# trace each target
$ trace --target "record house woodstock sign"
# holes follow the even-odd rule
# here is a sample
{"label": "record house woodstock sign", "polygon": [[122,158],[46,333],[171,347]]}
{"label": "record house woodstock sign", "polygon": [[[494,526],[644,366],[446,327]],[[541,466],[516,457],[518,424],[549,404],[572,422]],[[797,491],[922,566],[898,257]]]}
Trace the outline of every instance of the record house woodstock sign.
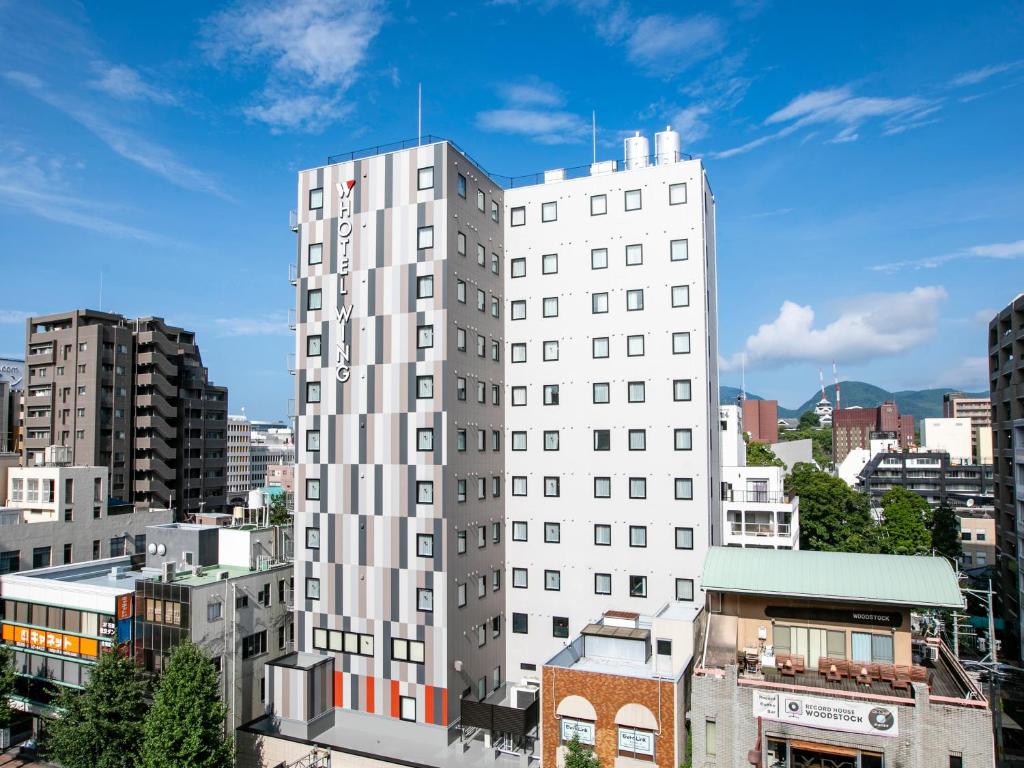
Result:
{"label": "record house woodstock sign", "polygon": [[337,295],[335,304],[336,334],[335,375],[338,382],[345,383],[350,377],[350,340],[346,329],[352,310],[352,305],[346,302],[347,292],[345,281],[351,269],[351,255],[349,249],[353,230],[351,200],[355,179],[344,182],[336,182],[339,205],[337,231],[338,242],[337,255]]}

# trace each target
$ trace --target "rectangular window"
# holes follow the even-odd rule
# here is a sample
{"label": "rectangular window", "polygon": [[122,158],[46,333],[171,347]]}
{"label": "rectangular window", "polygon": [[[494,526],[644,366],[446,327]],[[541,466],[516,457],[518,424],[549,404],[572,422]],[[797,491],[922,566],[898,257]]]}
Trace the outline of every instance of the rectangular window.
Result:
{"label": "rectangular window", "polygon": [[421,349],[432,348],[434,343],[434,331],[432,325],[424,325],[417,328],[417,348]]}
{"label": "rectangular window", "polygon": [[433,248],[434,243],[432,226],[427,226],[423,227],[419,227],[417,231],[417,248],[420,250]]}
{"label": "rectangular window", "polygon": [[306,403],[317,403],[321,402],[321,387],[320,382],[307,382],[306,387]]}
{"label": "rectangular window", "polygon": [[693,483],[692,478],[675,478],[675,499],[680,500],[693,500]]}
{"label": "rectangular window", "polygon": [[631,289],[627,291],[627,311],[640,311],[644,309],[644,294],[643,289]]}
{"label": "rectangular window", "polygon": [[417,299],[432,298],[434,294],[434,288],[433,275],[426,275],[417,277]]}
{"label": "rectangular window", "polygon": [[460,351],[465,352],[467,348],[466,335],[465,329],[457,328],[456,331],[456,342],[457,350]]}
{"label": "rectangular window", "polygon": [[490,207],[490,217],[495,223],[499,222],[499,207],[497,203],[492,200]]}
{"label": "rectangular window", "polygon": [[457,603],[458,607],[464,607],[467,603],[467,593],[466,584],[462,583],[457,585]]}
{"label": "rectangular window", "polygon": [[400,696],[400,719],[404,721],[415,722],[417,718],[417,701],[415,697],[405,696]]}
{"label": "rectangular window", "polygon": [[542,304],[542,316],[546,318],[551,317],[558,317],[558,297],[544,297]]}
{"label": "rectangular window", "polygon": [[482,335],[477,335],[476,340],[476,349],[478,357],[482,358],[486,356],[486,338]]}
{"label": "rectangular window", "polygon": [[606,451],[610,450],[610,430],[606,429],[595,429],[593,432],[593,449],[596,451]]}
{"label": "rectangular window", "polygon": [[607,213],[607,198],[605,194],[598,195],[594,195],[590,197],[590,212],[592,216],[599,215],[603,215]]}
{"label": "rectangular window", "polygon": [[320,500],[320,479],[306,479],[306,500]]}
{"label": "rectangular window", "polygon": [[528,523],[525,521],[513,521],[512,528],[512,541],[520,541],[524,542],[528,540]]}
{"label": "rectangular window", "polygon": [[693,548],[693,529],[688,527],[677,527],[675,530],[675,549],[692,550]]}
{"label": "rectangular window", "polygon": [[552,631],[553,637],[560,638],[568,638],[569,632],[569,621],[567,617],[554,616],[552,619]]}
{"label": "rectangular window", "polygon": [[594,498],[610,498],[610,477],[594,477]]}
{"label": "rectangular window", "polygon": [[467,483],[466,479],[459,479],[456,481],[457,497],[457,502],[461,503],[466,502],[467,496]]}
{"label": "rectangular window", "polygon": [[512,406],[525,406],[527,403],[527,388],[524,386],[512,386]]}
{"label": "rectangular window", "polygon": [[307,293],[306,309],[309,311],[314,311],[322,309],[322,293],[321,289],[309,289]]}
{"label": "rectangular window", "polygon": [[630,429],[628,432],[628,448],[632,451],[642,451],[646,450],[646,430],[642,429]]}
{"label": "rectangular window", "polygon": [[595,594],[602,595],[611,595],[611,574],[605,573],[595,573],[594,588]]}
{"label": "rectangular window", "polygon": [[674,332],[672,336],[673,354],[686,354],[690,353],[690,336],[689,332]]}
{"label": "rectangular window", "polygon": [[606,248],[599,248],[591,250],[591,266],[593,270],[604,269],[608,267],[608,253]]}
{"label": "rectangular window", "polygon": [[466,236],[463,232],[459,231],[457,234],[457,251],[458,255],[465,257],[467,254],[467,241]]}
{"label": "rectangular window", "polygon": [[490,302],[491,312],[491,316],[495,318],[499,318],[499,298],[492,296]]}
{"label": "rectangular window", "polygon": [[397,638],[391,638],[391,656],[393,660],[420,664],[424,663],[425,655],[425,645],[423,641],[409,640]]}
{"label": "rectangular window", "polygon": [[687,195],[686,182],[669,184],[669,204],[674,205],[685,204],[687,201]]}
{"label": "rectangular window", "polygon": [[692,450],[692,430],[688,428],[679,428],[674,430],[674,446],[675,450]]}
{"label": "rectangular window", "polygon": [[527,634],[528,632],[528,615],[524,613],[519,613],[513,612],[512,617],[512,633]]}
{"label": "rectangular window", "polygon": [[548,451],[558,451],[560,447],[560,434],[558,430],[546,430],[543,434],[543,450]]}
{"label": "rectangular window", "polygon": [[671,261],[682,261],[688,259],[688,241],[685,239],[678,239],[670,241],[670,257]]}
{"label": "rectangular window", "polygon": [[434,557],[434,538],[432,534],[417,534],[417,557]]}
{"label": "rectangular window", "polygon": [[417,190],[425,190],[432,189],[434,185],[434,170],[433,166],[428,166],[430,167],[419,168],[417,175]]}
{"label": "rectangular window", "polygon": [[631,477],[629,480],[629,498],[634,499],[646,499],[646,478],[638,477]]}
{"label": "rectangular window", "polygon": [[647,577],[640,575],[629,575],[629,593],[630,597],[635,597],[646,598],[648,593],[647,590]]}
{"label": "rectangular window", "polygon": [[549,522],[544,524],[544,539],[545,543],[560,543],[560,524],[556,522]]}
{"label": "rectangular window", "polygon": [[426,588],[417,588],[417,610],[423,612],[433,612],[433,590]]}
{"label": "rectangular window", "polygon": [[541,218],[541,222],[552,222],[557,220],[557,202],[547,202],[542,203]]}
{"label": "rectangular window", "polygon": [[322,343],[321,335],[311,335],[306,338],[307,344],[307,356],[314,357],[321,355]]}
{"label": "rectangular window", "polygon": [[519,363],[525,363],[527,360],[527,349],[525,343],[513,343],[511,346],[511,356],[510,360],[512,364]]}
{"label": "rectangular window", "polygon": [[644,335],[631,335],[627,337],[627,356],[644,356]]}
{"label": "rectangular window", "polygon": [[309,244],[308,249],[308,255],[307,257],[309,265],[318,265],[322,263],[322,243],[316,243],[314,244]]}
{"label": "rectangular window", "polygon": [[594,544],[598,546],[611,546],[611,525],[607,524],[594,524]]}
{"label": "rectangular window", "polygon": [[631,244],[625,246],[625,258],[627,266],[641,265],[643,262],[643,253],[641,244]]}
{"label": "rectangular window", "polygon": [[629,546],[636,548],[643,548],[647,547],[647,528],[644,526],[629,526]]}
{"label": "rectangular window", "polygon": [[592,355],[594,359],[609,358],[609,337],[597,337],[592,340]]}
{"label": "rectangular window", "polygon": [[678,578],[675,581],[675,599],[679,601],[693,601],[694,597],[694,584],[692,579]]}
{"label": "rectangular window", "polygon": [[543,342],[543,361],[557,361],[559,358],[559,343],[555,340]]}
{"label": "rectangular window", "polygon": [[528,587],[528,571],[524,568],[512,568],[512,584],[513,588],[517,588],[524,589]]}
{"label": "rectangular window", "polygon": [[465,429],[457,429],[457,443],[456,447],[457,451],[465,451],[467,448],[467,434]]}
{"label": "rectangular window", "polygon": [[416,481],[417,500],[417,504],[432,505],[434,500],[433,487],[433,481]]}
{"label": "rectangular window", "polygon": [[608,293],[604,292],[592,293],[592,313],[596,314],[607,313],[608,311]]}
{"label": "rectangular window", "polygon": [[309,191],[308,202],[310,210],[317,210],[323,208],[323,188],[316,188]]}
{"label": "rectangular window", "polygon": [[518,278],[525,277],[526,273],[526,262],[525,258],[515,258],[511,260],[511,278]]}
{"label": "rectangular window", "polygon": [[527,478],[524,476],[513,476],[512,481],[512,496],[527,496]]}
{"label": "rectangular window", "polygon": [[482,312],[486,311],[486,294],[483,290],[477,289],[477,309]]}
{"label": "rectangular window", "polygon": [[511,320],[521,320],[526,319],[526,300],[516,300],[511,302]]}
{"label": "rectangular window", "polygon": [[542,274],[553,274],[558,272],[558,255],[553,253],[554,254],[546,254],[542,255]]}
{"label": "rectangular window", "polygon": [[467,194],[467,186],[466,177],[460,173],[457,176],[457,193],[461,198],[465,199]]}
{"label": "rectangular window", "polygon": [[320,579],[308,577],[305,583],[305,591],[306,599],[311,600],[320,600]]}
{"label": "rectangular window", "polygon": [[709,757],[717,757],[717,728],[716,721],[708,718],[705,723],[705,754]]}
{"label": "rectangular window", "polygon": [[645,382],[628,382],[628,402],[632,403],[645,402]]}
{"label": "rectangular window", "polygon": [[320,450],[320,430],[307,430],[306,435],[306,450],[316,452]]}
{"label": "rectangular window", "polygon": [[545,591],[560,591],[560,571],[556,570],[544,570],[544,587]]}
{"label": "rectangular window", "polygon": [[624,192],[625,202],[625,210],[628,211],[639,210],[642,206],[641,190],[637,189],[635,190],[628,190]]}
{"label": "rectangular window", "polygon": [[544,405],[547,406],[553,405],[555,406],[559,405],[559,385],[556,384],[552,385],[544,385],[543,391],[544,401]]}
{"label": "rectangular window", "polygon": [[523,226],[526,222],[525,207],[512,207],[510,214],[510,226],[514,227],[519,226]]}
{"label": "rectangular window", "polygon": [[544,476],[544,497],[556,497],[560,496],[560,478],[556,476]]}
{"label": "rectangular window", "polygon": [[422,375],[416,377],[416,385],[417,383],[416,395],[418,399],[428,399],[433,397],[434,390],[433,383],[433,375]]}
{"label": "rectangular window", "polygon": [[691,401],[691,380],[687,379],[673,380],[673,399],[676,401]]}
{"label": "rectangular window", "polygon": [[680,285],[671,287],[671,305],[673,308],[689,306],[689,286],[685,285]]}
{"label": "rectangular window", "polygon": [[606,404],[610,402],[610,385],[607,383],[598,382],[593,384],[593,404]]}
{"label": "rectangular window", "polygon": [[465,554],[467,549],[467,536],[465,531],[459,531],[457,534],[457,554]]}
{"label": "rectangular window", "polygon": [[480,212],[485,212],[485,194],[482,189],[477,189],[477,207]]}
{"label": "rectangular window", "polygon": [[513,431],[511,436],[512,438],[512,451],[523,451],[527,450],[527,433],[524,431]]}
{"label": "rectangular window", "polygon": [[416,433],[417,437],[417,451],[433,451],[434,447],[434,433],[432,428],[418,428]]}

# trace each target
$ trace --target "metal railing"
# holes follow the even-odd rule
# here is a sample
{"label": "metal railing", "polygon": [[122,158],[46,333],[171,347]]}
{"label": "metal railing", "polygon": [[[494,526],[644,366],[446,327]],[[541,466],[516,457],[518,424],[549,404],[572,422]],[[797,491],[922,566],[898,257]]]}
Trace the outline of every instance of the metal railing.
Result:
{"label": "metal railing", "polygon": [[723,496],[723,501],[730,502],[765,503],[789,503],[789,496],[783,492],[777,491],[762,491],[738,489],[730,489]]}
{"label": "metal railing", "polygon": [[787,523],[782,523],[775,525],[768,523],[748,523],[744,524],[740,522],[730,521],[730,533],[733,535],[743,535],[761,537],[787,537],[791,535],[791,525]]}

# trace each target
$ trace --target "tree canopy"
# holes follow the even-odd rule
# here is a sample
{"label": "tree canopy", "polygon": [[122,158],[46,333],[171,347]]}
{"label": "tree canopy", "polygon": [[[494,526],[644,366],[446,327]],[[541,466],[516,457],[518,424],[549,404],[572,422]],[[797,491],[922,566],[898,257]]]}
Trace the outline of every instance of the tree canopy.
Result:
{"label": "tree canopy", "polygon": [[779,459],[770,446],[761,443],[749,441],[746,445],[746,460],[747,466],[768,466],[785,467],[783,460]]}
{"label": "tree canopy", "polygon": [[896,486],[887,491],[881,500],[883,519],[880,527],[879,543],[881,551],[889,554],[912,555],[930,553],[932,544],[932,538],[929,528],[932,516],[930,506],[924,498],[902,487]]}
{"label": "tree canopy", "polygon": [[6,728],[10,726],[12,718],[11,697],[14,692],[15,681],[14,654],[11,648],[6,645],[0,645],[0,728]]}
{"label": "tree canopy", "polygon": [[231,741],[225,734],[226,708],[220,699],[218,674],[212,663],[197,646],[185,641],[174,648],[156,690],[153,705],[145,721],[141,764],[147,768],[175,768],[181,766],[192,768],[233,768],[233,751]]}
{"label": "tree canopy", "polygon": [[794,465],[792,473],[786,478],[786,490],[789,496],[800,496],[800,549],[827,551],[878,552],[877,532],[866,495],[853,490],[846,483],[813,465],[801,462]]}
{"label": "tree canopy", "polygon": [[809,410],[801,415],[797,429],[790,431],[780,431],[778,440],[785,442],[806,439],[812,440],[812,457],[817,464],[825,469],[833,464],[832,451],[832,427],[821,427],[819,417]]}
{"label": "tree canopy", "polygon": [[147,709],[145,697],[146,686],[139,676],[133,661],[114,651],[105,651],[100,656],[83,690],[60,686],[53,703],[63,714],[47,723],[45,747],[48,756],[66,768],[134,768],[139,765],[143,734],[143,722]]}
{"label": "tree canopy", "polygon": [[564,761],[564,768],[600,768],[600,762],[593,750],[589,747],[582,744],[577,735],[573,736],[566,746],[566,751]]}
{"label": "tree canopy", "polygon": [[953,509],[947,505],[943,505],[934,511],[932,518],[932,546],[940,554],[958,562],[962,554],[962,546],[959,521]]}

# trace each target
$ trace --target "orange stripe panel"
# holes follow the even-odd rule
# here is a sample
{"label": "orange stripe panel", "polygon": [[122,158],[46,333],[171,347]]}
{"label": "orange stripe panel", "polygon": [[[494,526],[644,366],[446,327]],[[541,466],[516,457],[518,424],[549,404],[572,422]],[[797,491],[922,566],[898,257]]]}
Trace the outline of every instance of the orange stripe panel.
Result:
{"label": "orange stripe panel", "polygon": [[425,714],[424,719],[426,723],[431,724],[433,723],[434,692],[434,686],[425,686],[424,703]]}
{"label": "orange stripe panel", "polygon": [[334,682],[333,703],[334,707],[339,708],[343,707],[343,673],[339,671],[334,671]]}
{"label": "orange stripe panel", "polygon": [[367,676],[365,684],[366,696],[366,700],[364,709],[368,713],[375,713],[374,679],[373,676]]}
{"label": "orange stripe panel", "polygon": [[396,680],[391,680],[391,717],[400,717],[400,697],[399,682]]}

